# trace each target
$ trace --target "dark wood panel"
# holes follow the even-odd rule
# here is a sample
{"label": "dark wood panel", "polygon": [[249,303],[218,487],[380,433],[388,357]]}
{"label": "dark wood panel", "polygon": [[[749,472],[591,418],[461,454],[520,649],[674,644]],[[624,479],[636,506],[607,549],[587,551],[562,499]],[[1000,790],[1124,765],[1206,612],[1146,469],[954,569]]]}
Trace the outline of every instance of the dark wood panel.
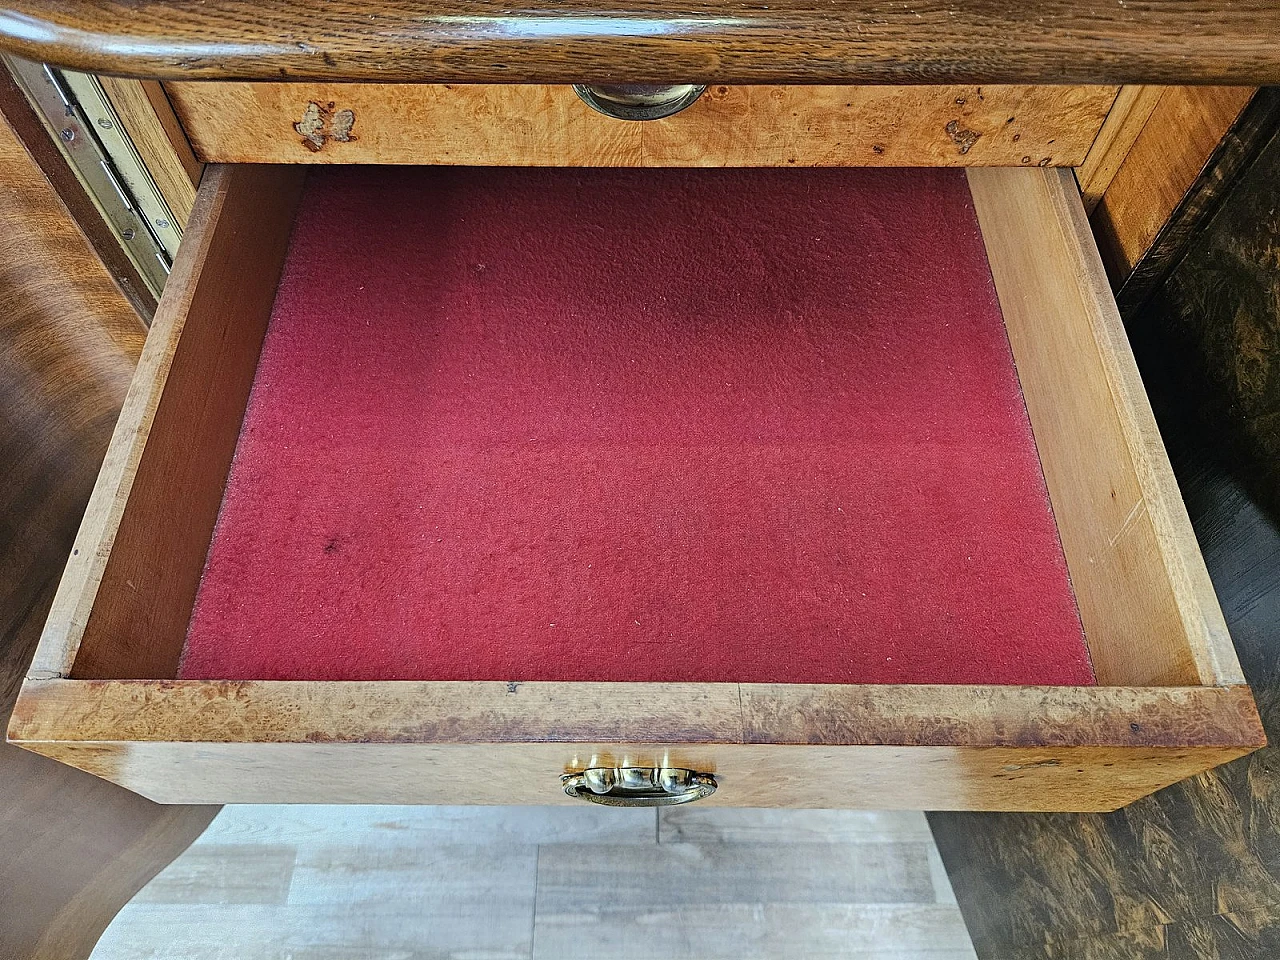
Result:
{"label": "dark wood panel", "polygon": [[[1274,746],[1159,793],[1112,814],[1055,816],[931,814],[930,820],[981,958],[1103,959],[1147,956],[1257,960],[1280,955],[1280,748]],[[1129,324],[1131,337],[1204,555],[1272,743],[1280,739],[1280,135],[1267,136],[1210,221],[1193,237],[1165,282]]]}
{"label": "dark wood panel", "polygon": [[[0,719],[8,717],[42,625],[142,343],[144,325],[13,130],[0,118],[0,275]],[[160,807],[122,789],[7,744],[0,744],[0,956],[7,960],[73,960],[87,956],[102,929],[129,897],[203,830],[216,808]]]}
{"label": "dark wood panel", "polygon": [[1280,21],[1274,0],[1153,0],[1125,5],[1108,0],[957,0],[947,3],[882,0],[779,0],[766,4],[729,4],[712,0],[654,0],[620,7],[591,0],[565,0],[552,6],[517,7],[488,0],[62,0],[12,0],[0,15],[0,44],[19,55],[88,71],[162,78],[516,82],[569,82],[1152,83],[1209,82],[1252,84],[1280,81]]}

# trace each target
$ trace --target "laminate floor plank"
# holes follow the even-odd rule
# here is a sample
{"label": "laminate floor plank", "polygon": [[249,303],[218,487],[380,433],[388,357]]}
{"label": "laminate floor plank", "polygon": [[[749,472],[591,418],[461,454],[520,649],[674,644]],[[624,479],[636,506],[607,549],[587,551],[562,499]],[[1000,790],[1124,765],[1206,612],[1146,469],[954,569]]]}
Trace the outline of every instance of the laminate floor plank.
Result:
{"label": "laminate floor plank", "polygon": [[439,843],[517,845],[569,842],[625,844],[655,842],[655,809],[618,809],[592,805],[553,807],[327,805],[242,805],[229,808],[210,825],[200,843],[222,843],[303,844],[319,840],[331,843],[347,838],[365,844],[381,842],[404,845]]}
{"label": "laminate floor plank", "polygon": [[957,899],[940,854],[935,844],[931,843],[928,851],[930,871],[933,882],[936,901],[941,904],[946,904],[957,908]]}
{"label": "laminate floor plank", "polygon": [[659,808],[659,842],[729,843],[774,842],[785,843],[932,842],[924,813],[917,811],[805,810],[702,807],[695,805]]}
{"label": "laminate floor plank", "polygon": [[593,960],[610,955],[601,944],[626,945],[615,955],[634,960],[762,960],[778,958],[816,960],[976,960],[958,911],[935,905],[895,905],[771,903],[699,905],[660,911],[622,911],[603,918],[591,913],[537,914],[534,960]]}
{"label": "laminate floor plank", "polygon": [[925,843],[834,844],[818,847],[808,844],[676,844],[631,848],[570,844],[544,846],[539,850],[537,910],[547,914],[683,907],[716,904],[795,903],[934,903],[935,899]]}
{"label": "laminate floor plank", "polygon": [[293,879],[297,848],[283,844],[243,844],[197,843],[137,894],[131,903],[179,904],[186,903],[214,905],[235,904],[285,904]]}
{"label": "laminate floor plank", "polygon": [[93,960],[295,960],[301,957],[401,957],[468,960],[530,960],[532,923],[531,896],[521,898],[521,904],[495,900],[484,913],[443,902],[427,905],[404,889],[397,898],[381,903],[262,906],[225,906],[215,910],[188,905],[163,909],[151,905],[126,908],[111,925],[93,953]]}
{"label": "laminate floor plank", "polygon": [[976,960],[923,817],[914,813],[706,809],[622,810],[584,805],[562,808],[324,806],[238,806],[225,808],[207,832],[120,913],[98,945],[92,960],[554,960],[617,955],[633,960],[765,960]]}

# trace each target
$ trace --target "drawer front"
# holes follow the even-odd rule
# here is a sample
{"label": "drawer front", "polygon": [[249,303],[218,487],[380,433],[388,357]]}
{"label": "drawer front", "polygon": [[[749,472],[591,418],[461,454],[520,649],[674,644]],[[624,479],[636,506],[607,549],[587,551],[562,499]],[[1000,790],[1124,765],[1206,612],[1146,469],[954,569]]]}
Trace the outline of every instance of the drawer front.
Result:
{"label": "drawer front", "polygon": [[1115,86],[710,86],[693,105],[669,118],[647,121],[623,121],[601,115],[583,103],[568,85],[405,85],[288,83],[170,83],[165,87],[199,158],[210,162],[359,163],[604,166],[1074,166],[1082,163],[1118,93]]}
{"label": "drawer front", "polygon": [[1250,750],[1238,741],[1261,736],[1248,688],[1060,688],[881,685],[419,682],[189,681],[29,681],[10,730],[23,745],[164,802],[523,804],[580,803],[563,790],[561,776],[595,768],[679,768],[714,777],[717,789],[699,803],[736,806],[958,810],[1106,811]]}
{"label": "drawer front", "polygon": [[661,747],[614,744],[570,748],[560,744],[482,745],[387,745],[220,744],[134,743],[126,745],[64,745],[46,752],[51,757],[117,783],[160,803],[286,803],[559,805],[583,803],[562,790],[561,773],[604,767],[679,767],[712,775],[718,789],[698,804],[719,806],[830,809],[1067,812],[1106,812],[1248,752],[1244,749],[1196,748],[1154,751],[1149,748],[1077,748],[1067,752],[1039,749],[872,746],[854,747],[775,746]]}
{"label": "drawer front", "polygon": [[1262,729],[1194,541],[1069,172],[1037,169],[970,171],[968,177],[1098,682],[1096,687],[422,681],[173,681],[282,267],[302,178],[296,167],[233,166],[210,169],[9,730],[12,741],[164,802],[568,802],[559,777],[599,765],[685,768],[716,777],[721,787],[703,802],[757,806],[846,806],[994,810],[1108,810],[1263,745]]}

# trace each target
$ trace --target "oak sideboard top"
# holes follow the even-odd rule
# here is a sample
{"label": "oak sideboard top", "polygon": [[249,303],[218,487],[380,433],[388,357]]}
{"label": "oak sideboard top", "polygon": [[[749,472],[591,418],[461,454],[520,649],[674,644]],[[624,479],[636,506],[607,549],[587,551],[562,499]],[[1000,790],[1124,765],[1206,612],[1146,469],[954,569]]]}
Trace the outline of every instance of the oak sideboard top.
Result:
{"label": "oak sideboard top", "polygon": [[620,4],[573,0],[521,7],[487,0],[10,0],[0,11],[0,48],[23,57],[90,72],[164,79],[292,79],[403,82],[1032,83],[1209,83],[1264,84],[1280,82],[1280,4],[1275,0],[968,0],[772,0],[768,3],[719,0],[633,0]]}

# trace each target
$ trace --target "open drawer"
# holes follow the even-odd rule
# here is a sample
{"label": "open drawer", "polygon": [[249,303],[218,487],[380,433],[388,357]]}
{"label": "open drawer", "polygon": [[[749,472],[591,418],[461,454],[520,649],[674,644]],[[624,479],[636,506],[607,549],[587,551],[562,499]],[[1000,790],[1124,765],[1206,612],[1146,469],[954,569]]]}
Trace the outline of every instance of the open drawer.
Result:
{"label": "open drawer", "polygon": [[[584,798],[656,803],[694,797],[731,805],[1063,811],[1107,810],[1264,745],[1263,733],[1184,511],[1069,170],[753,171],[746,198],[732,199],[734,171],[451,172],[452,194],[423,208],[428,173],[362,171],[313,173],[295,167],[210,167],[8,734],[13,742],[166,802],[554,803]],[[862,240],[822,243],[853,210],[881,255],[855,284],[839,264]],[[689,482],[698,492],[684,507],[691,530],[631,537]],[[623,308],[550,311],[583,290],[618,291]],[[791,210],[742,243],[737,217],[781,201]],[[627,218],[598,197],[644,196],[644,177],[667,177]],[[507,239],[476,248],[477,221],[500,227],[514,209]],[[370,221],[339,192],[349,183],[383,211]],[[987,292],[998,335],[968,325]],[[682,450],[655,494],[651,458]],[[942,239],[929,248],[896,232],[906,220]],[[360,259],[391,258],[397,266],[361,282]],[[912,407],[910,444],[882,431]],[[824,325],[810,319],[845,300],[849,322]],[[765,476],[775,496],[765,508],[743,501]],[[862,471],[872,486],[839,500],[847,474]],[[880,359],[850,380],[843,365],[853,355]],[[734,287],[758,252],[755,287]],[[821,505],[824,527],[789,504]],[[342,568],[346,549],[359,540],[364,560]],[[565,250],[564,231],[578,225],[584,242]],[[854,286],[814,291],[814,275]],[[1010,493],[1005,480],[1020,470],[1032,479]],[[947,476],[978,485],[948,493]]]}

